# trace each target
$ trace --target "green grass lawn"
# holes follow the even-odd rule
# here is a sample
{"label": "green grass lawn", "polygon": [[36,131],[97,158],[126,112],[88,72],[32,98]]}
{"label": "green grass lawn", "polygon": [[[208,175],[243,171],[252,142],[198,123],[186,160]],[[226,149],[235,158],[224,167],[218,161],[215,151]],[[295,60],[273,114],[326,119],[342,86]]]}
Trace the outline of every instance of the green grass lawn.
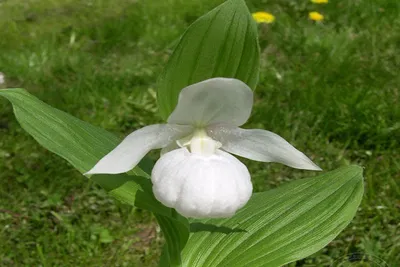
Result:
{"label": "green grass lawn", "polygon": [[[290,266],[331,266],[334,262],[345,261],[358,253],[383,260],[390,266],[400,266],[400,2],[396,0],[331,1],[323,6],[306,1],[253,0],[247,2],[251,11],[269,11],[277,17],[275,23],[259,26],[262,65],[253,113],[246,127],[267,129],[279,134],[309,156],[326,171],[343,165],[358,164],[365,168],[365,195],[356,217],[343,233],[321,251]],[[22,87],[49,104],[117,134],[122,137],[139,127],[161,121],[158,114],[155,95],[158,77],[180,35],[195,19],[219,4],[222,0],[193,1],[173,0],[112,0],[83,1],[73,0],[0,0],[0,70],[7,80],[0,88]],[[163,239],[153,216],[147,212],[120,204],[58,157],[43,149],[20,128],[7,101],[0,99],[0,266],[157,266]],[[315,175],[311,172],[292,169],[282,165],[261,163],[244,160],[252,174],[255,191],[267,190],[292,180]],[[324,14],[325,20],[319,24],[308,20],[308,12],[315,10]],[[157,152],[150,157],[157,160]]]}

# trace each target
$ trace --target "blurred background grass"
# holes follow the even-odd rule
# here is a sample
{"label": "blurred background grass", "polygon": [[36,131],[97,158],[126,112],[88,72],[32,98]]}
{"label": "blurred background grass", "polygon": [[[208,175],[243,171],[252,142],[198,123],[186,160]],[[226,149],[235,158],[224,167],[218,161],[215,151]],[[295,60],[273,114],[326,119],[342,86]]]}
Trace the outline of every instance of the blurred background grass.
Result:
{"label": "blurred background grass", "polygon": [[[247,0],[250,11],[268,11],[276,16],[275,24],[259,25],[262,62],[261,75],[252,116],[246,127],[267,129],[278,133],[308,155],[326,171],[351,163],[365,167],[366,192],[357,216],[343,233],[320,252],[290,266],[330,266],[335,260],[350,261],[358,253],[370,255],[386,261],[389,266],[400,266],[400,110],[399,106],[400,62],[400,2],[396,0],[336,0],[324,5],[317,5],[307,1],[273,0]],[[7,80],[0,87],[23,87],[44,101],[75,116],[123,136],[142,126],[161,121],[158,115],[155,97],[157,78],[180,35],[197,18],[223,1],[221,0],[194,1],[174,0],[137,1],[133,0],[96,1],[62,0],[0,0],[0,70]],[[152,216],[147,212],[119,204],[62,160],[43,149],[21,129],[14,118],[10,104],[0,99],[0,266],[156,266],[163,238]],[[245,161],[252,173],[255,190],[260,191],[274,188],[286,182],[315,174],[274,164]],[[308,11],[320,11],[326,19],[318,24],[307,19]],[[156,160],[157,153],[151,155]]]}

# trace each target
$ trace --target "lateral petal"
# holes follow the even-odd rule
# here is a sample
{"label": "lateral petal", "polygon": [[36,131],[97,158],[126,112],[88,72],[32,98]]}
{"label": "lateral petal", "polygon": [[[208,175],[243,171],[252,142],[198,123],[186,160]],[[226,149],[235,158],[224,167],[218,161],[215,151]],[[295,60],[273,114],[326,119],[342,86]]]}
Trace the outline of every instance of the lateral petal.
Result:
{"label": "lateral petal", "polygon": [[222,149],[230,153],[247,158],[252,160],[266,162],[278,162],[294,168],[312,170],[321,170],[321,168],[311,161],[308,157],[298,150],[277,134],[266,130],[254,129],[249,130],[223,125],[216,125],[208,128],[208,134],[214,139],[222,143]]}
{"label": "lateral petal", "polygon": [[146,154],[151,150],[165,147],[173,141],[187,135],[192,131],[192,127],[188,126],[165,124],[156,124],[154,125],[147,126],[135,131],[129,135],[113,150],[106,155],[89,171],[85,175],[104,173],[111,174],[123,173],[133,169]]}

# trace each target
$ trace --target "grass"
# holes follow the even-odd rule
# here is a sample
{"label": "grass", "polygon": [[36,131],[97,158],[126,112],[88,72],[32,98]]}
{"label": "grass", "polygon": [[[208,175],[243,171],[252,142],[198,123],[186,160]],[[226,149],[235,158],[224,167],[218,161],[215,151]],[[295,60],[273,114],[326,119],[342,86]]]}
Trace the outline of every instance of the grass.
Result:
{"label": "grass", "polygon": [[[352,162],[365,168],[366,192],[361,206],[354,220],[342,234],[321,251],[290,266],[329,266],[334,262],[351,260],[358,253],[383,260],[390,266],[400,266],[400,143],[399,75],[400,3],[394,0],[360,1],[332,1],[326,5],[316,5],[309,2],[248,0],[250,11],[267,10],[277,17],[275,24],[259,26],[262,57],[261,79],[256,92],[256,103],[247,128],[265,128],[278,133],[308,155],[326,171]],[[0,70],[7,78],[4,87],[23,87],[49,104],[122,136],[141,126],[161,121],[157,113],[155,95],[157,78],[180,35],[191,22],[218,4],[222,0],[194,1],[170,0],[163,1],[105,0],[94,1],[62,0],[17,0],[0,2]],[[8,102],[0,100],[0,266],[156,266],[163,239],[153,217],[147,212],[122,205],[107,196],[102,189],[88,181],[61,159],[44,150],[18,126]],[[268,164],[246,161],[252,174],[255,191],[274,188],[288,181],[312,174],[276,164]],[[307,12],[316,9],[326,16],[325,22],[315,23],[307,19]]]}

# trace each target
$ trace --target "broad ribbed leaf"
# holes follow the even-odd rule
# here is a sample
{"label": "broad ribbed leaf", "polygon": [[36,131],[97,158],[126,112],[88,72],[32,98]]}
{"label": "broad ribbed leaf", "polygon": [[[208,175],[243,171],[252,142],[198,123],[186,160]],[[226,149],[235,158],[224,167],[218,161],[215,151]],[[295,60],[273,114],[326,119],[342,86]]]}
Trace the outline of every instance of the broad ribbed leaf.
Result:
{"label": "broad ribbed leaf", "polygon": [[[62,111],[56,109],[46,104],[22,89],[5,89],[0,91],[0,95],[8,99],[13,105],[15,115],[22,127],[45,148],[62,157],[82,173],[91,169],[97,161],[114,148],[120,141],[116,136],[102,129],[80,120]],[[166,238],[167,242],[168,260],[175,265],[180,263],[180,253],[188,238],[189,232],[187,219],[179,215],[172,209],[165,207],[155,199],[151,189],[151,183],[146,172],[138,167],[132,171],[132,175],[125,174],[113,175],[95,175],[90,178],[108,191],[110,195],[125,203],[149,210],[155,213]],[[143,169],[149,170],[148,162],[144,160],[140,165]]]}
{"label": "broad ribbed leaf", "polygon": [[86,172],[92,168],[98,160],[118,145],[120,141],[116,136],[104,130],[76,118],[64,112],[50,106],[33,96],[23,89],[4,89],[0,91],[0,95],[8,99],[13,105],[15,115],[21,126],[39,143],[45,148],[67,160],[73,166],[82,173]]}
{"label": "broad ribbed leaf", "polygon": [[332,240],[347,226],[354,216],[359,205],[363,194],[363,186],[362,169],[357,166],[349,166],[311,178],[294,181],[276,189],[261,193],[254,194],[249,203],[232,218],[224,219],[215,219],[195,221],[191,223],[191,235],[182,255],[183,261],[183,266],[200,267],[223,267],[262,266],[271,267],[280,266],[304,258],[326,246]]}
{"label": "broad ribbed leaf", "polygon": [[160,78],[158,90],[158,101],[160,112],[163,118],[166,119],[175,107],[177,103],[179,92],[186,86],[214,77],[223,77],[236,78],[244,82],[254,90],[258,81],[259,65],[259,51],[257,35],[257,27],[248,10],[247,6],[243,0],[229,0],[198,19],[187,29],[170,58],[164,71]]}

